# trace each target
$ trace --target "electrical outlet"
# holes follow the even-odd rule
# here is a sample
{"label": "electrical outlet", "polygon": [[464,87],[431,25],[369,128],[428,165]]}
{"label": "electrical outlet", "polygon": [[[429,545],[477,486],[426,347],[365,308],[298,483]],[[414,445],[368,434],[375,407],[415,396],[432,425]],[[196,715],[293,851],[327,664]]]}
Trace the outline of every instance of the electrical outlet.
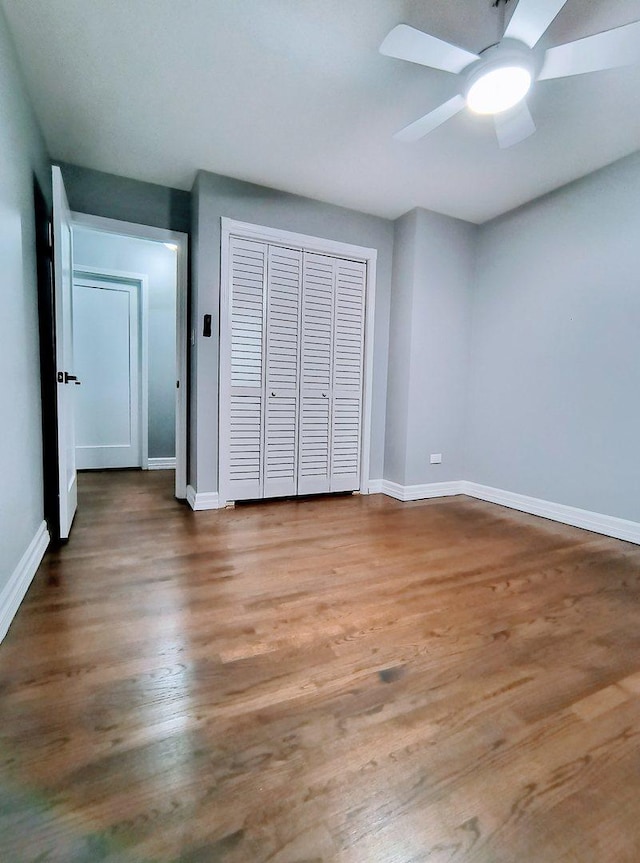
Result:
{"label": "electrical outlet", "polygon": [[442,454],[440,453],[430,454],[430,463],[433,464],[438,464],[442,463]]}

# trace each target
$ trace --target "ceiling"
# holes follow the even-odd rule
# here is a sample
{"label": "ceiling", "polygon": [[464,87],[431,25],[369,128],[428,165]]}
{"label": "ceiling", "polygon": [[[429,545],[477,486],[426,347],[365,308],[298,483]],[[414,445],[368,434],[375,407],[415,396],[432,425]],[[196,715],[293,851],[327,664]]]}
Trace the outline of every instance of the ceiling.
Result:
{"label": "ceiling", "polygon": [[[538,83],[528,101],[539,131],[510,150],[498,150],[491,120],[462,113],[418,143],[406,144],[392,140],[392,133],[458,92],[455,76],[379,55],[378,47],[393,25],[407,23],[476,52],[497,41],[498,17],[489,0],[181,0],[0,0],[16,44],[29,90],[52,157],[99,170],[190,190],[196,170],[201,168],[391,218],[419,206],[475,222],[483,222],[640,148],[640,66]],[[543,39],[546,47],[640,19],[640,0],[569,0]]]}

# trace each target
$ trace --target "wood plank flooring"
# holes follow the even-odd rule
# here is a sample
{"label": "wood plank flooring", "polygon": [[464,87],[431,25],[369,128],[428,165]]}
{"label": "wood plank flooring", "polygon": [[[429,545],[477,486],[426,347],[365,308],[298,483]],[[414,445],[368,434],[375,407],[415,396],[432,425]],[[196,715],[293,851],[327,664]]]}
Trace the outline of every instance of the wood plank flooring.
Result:
{"label": "wood plank flooring", "polygon": [[0,860],[9,863],[495,863],[634,863],[640,862],[640,548],[463,497],[402,504],[380,495],[271,502],[197,514],[172,500],[171,472],[110,472],[81,475],[79,512],[68,546],[48,554],[0,651]]}

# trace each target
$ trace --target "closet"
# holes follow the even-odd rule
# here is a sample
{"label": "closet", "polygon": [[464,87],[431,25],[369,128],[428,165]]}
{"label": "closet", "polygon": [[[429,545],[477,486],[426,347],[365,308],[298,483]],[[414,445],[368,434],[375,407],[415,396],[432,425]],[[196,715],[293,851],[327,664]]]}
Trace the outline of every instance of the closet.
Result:
{"label": "closet", "polygon": [[367,262],[230,235],[221,312],[220,482],[222,499],[230,501],[355,490],[359,489],[362,446],[365,318]]}

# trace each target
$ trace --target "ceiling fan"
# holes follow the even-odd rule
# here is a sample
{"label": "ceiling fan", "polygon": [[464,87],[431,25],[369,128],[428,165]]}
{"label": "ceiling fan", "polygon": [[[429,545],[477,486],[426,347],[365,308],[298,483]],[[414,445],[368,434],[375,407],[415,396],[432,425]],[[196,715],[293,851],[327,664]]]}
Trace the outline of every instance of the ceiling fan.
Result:
{"label": "ceiling fan", "polygon": [[[541,37],[568,0],[519,0],[500,42],[476,54],[405,24],[400,24],[391,30],[379,48],[381,54],[456,74],[459,79],[459,92],[449,100],[397,132],[394,137],[400,141],[413,142],[428,134],[467,107],[474,113],[493,116],[499,147],[505,148],[515,145],[535,132],[535,125],[526,102],[526,96],[535,81],[558,78],[640,63],[640,21],[635,22],[539,52],[535,47]],[[509,0],[498,0],[494,3],[504,16],[504,7]]]}

